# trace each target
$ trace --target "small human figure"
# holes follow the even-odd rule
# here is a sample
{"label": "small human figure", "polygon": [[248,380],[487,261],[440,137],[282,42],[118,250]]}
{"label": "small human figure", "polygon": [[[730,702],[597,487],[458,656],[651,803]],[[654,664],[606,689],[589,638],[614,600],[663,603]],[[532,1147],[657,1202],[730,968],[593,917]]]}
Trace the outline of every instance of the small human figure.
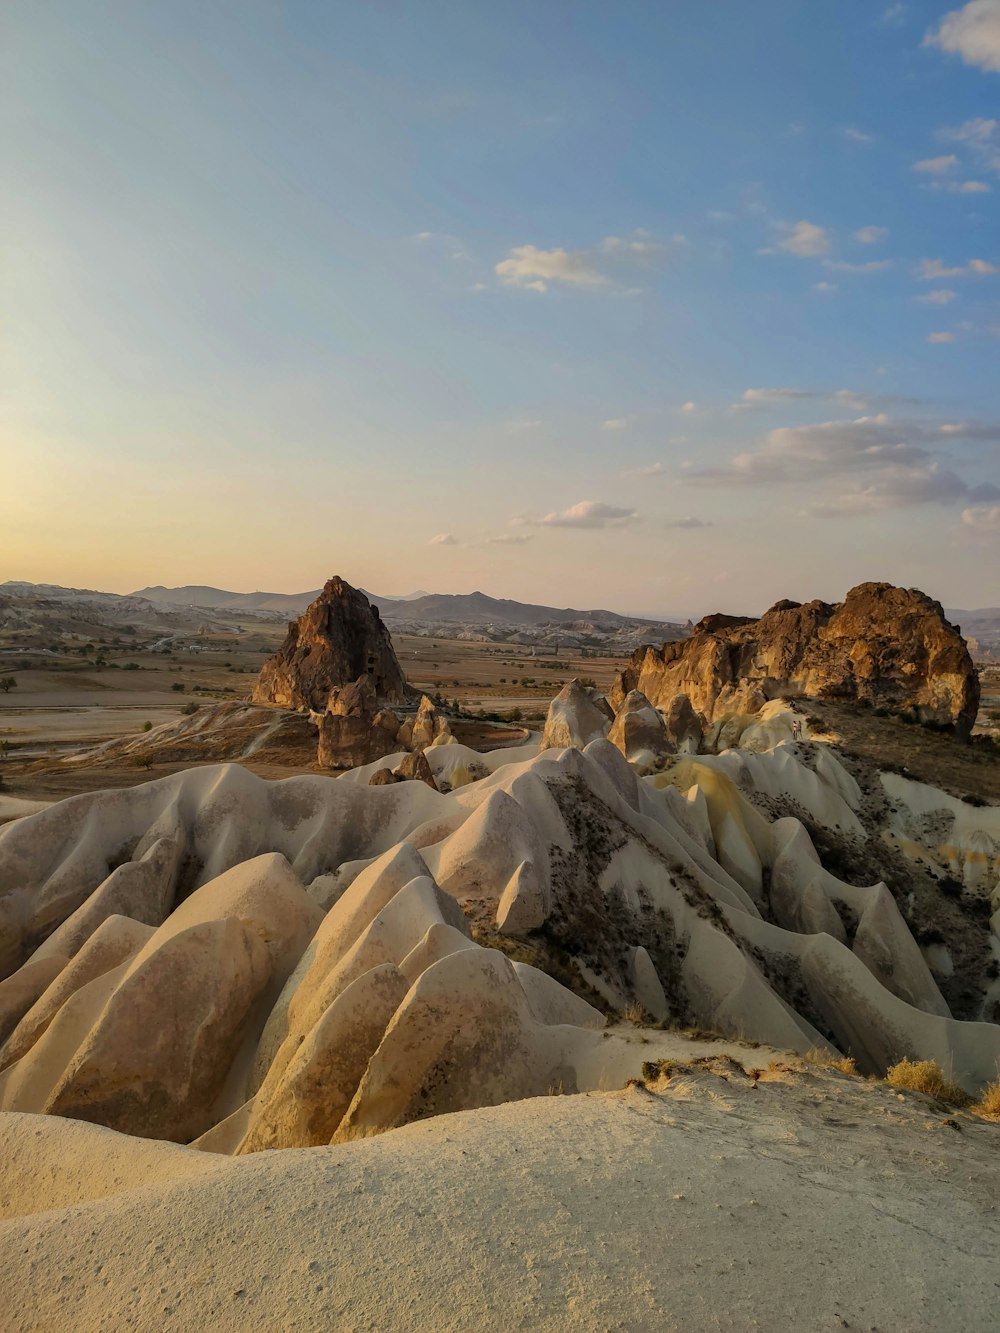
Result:
{"label": "small human figure", "polygon": [[799,740],[801,736],[801,722],[797,719],[792,722],[792,736],[793,740]]}

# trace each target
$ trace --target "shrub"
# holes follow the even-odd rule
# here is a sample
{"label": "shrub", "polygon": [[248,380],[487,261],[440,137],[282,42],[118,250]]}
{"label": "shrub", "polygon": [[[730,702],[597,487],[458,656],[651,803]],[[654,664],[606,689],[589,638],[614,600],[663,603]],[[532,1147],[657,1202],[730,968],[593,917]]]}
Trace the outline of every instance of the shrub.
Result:
{"label": "shrub", "polygon": [[175,692],[181,692],[186,688],[183,682],[178,681],[171,684],[171,690]]}
{"label": "shrub", "polygon": [[886,1082],[895,1087],[924,1093],[938,1100],[960,1106],[968,1105],[971,1099],[964,1089],[948,1079],[937,1062],[932,1060],[911,1062],[907,1057],[887,1070]]}
{"label": "shrub", "polygon": [[985,1088],[981,1099],[970,1107],[974,1113],[986,1119],[1000,1122],[1000,1077]]}
{"label": "shrub", "polygon": [[199,711],[199,705],[193,701],[183,706],[180,710],[181,714],[186,715],[193,715]]}
{"label": "shrub", "polygon": [[148,732],[152,730],[153,725],[151,721],[148,720],[143,723],[142,730],[144,732]]}

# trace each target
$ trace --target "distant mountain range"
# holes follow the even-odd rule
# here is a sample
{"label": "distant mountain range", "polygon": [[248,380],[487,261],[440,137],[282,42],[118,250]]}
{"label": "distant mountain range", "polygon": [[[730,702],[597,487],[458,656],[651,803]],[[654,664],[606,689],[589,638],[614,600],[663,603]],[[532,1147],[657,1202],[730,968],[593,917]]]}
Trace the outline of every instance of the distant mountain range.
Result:
{"label": "distant mountain range", "polygon": [[[266,592],[238,593],[203,585],[190,585],[170,588],[158,585],[141,589],[129,595],[147,600],[154,604],[232,610],[257,611],[272,611],[295,615],[301,614],[319,594],[321,589],[294,594]],[[424,590],[388,598],[379,598],[363,589],[370,601],[389,604],[410,602],[429,596]]]}
{"label": "distant mountain range", "polygon": [[[429,594],[421,590],[402,597],[386,597],[361,589],[388,623],[403,621],[466,625],[504,624],[521,626],[595,624],[616,628],[635,625],[673,625],[679,623],[629,616],[603,609],[584,610],[523,603],[508,599],[497,599],[478,591],[470,594]],[[319,589],[297,594],[260,592],[238,593],[200,585],[172,588],[160,586],[143,588],[130,595],[156,604],[221,610],[272,611],[299,616],[319,594]]]}
{"label": "distant mountain range", "polygon": [[[688,627],[681,621],[630,616],[604,609],[560,608],[496,598],[479,591],[468,594],[433,594],[419,590],[404,596],[391,597],[365,592],[389,626],[397,632],[517,641],[516,634],[538,644],[587,643],[605,637],[623,649],[645,642],[684,637]],[[0,584],[0,596],[74,607],[77,611],[87,605],[102,608],[105,615],[145,623],[155,610],[155,620],[181,625],[208,611],[223,616],[298,617],[319,594],[320,588],[294,594],[261,591],[240,593],[204,585],[146,587],[127,595],[16,581]],[[973,609],[947,609],[946,614],[989,660],[1000,651],[1000,607]]]}

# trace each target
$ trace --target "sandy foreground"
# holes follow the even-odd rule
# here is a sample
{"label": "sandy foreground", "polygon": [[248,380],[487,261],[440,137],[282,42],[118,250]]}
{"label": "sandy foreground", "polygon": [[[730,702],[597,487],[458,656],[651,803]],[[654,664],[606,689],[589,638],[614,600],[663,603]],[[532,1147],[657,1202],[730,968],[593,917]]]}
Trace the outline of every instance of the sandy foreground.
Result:
{"label": "sandy foreground", "polygon": [[235,1159],[126,1136],[72,1120],[10,1113],[0,1118],[0,1307],[4,1329],[549,1329],[554,1330],[731,1329],[995,1330],[1000,1300],[1000,1127],[951,1112],[924,1096],[801,1065],[754,1080],[723,1056],[709,1068],[675,1070],[669,1080],[609,1093],[547,1097],[443,1116],[341,1146],[265,1152]]}

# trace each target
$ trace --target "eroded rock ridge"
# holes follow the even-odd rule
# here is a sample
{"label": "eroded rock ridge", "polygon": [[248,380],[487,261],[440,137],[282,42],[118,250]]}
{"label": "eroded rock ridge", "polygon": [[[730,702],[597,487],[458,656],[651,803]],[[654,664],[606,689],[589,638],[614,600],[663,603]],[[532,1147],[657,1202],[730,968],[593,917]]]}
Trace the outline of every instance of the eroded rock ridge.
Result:
{"label": "eroded rock ridge", "polygon": [[690,639],[638,649],[615,683],[611,700],[617,712],[630,692],[637,689],[656,707],[667,707],[678,694],[685,694],[709,723],[734,714],[754,714],[769,700],[785,695],[862,701],[923,723],[951,726],[961,738],[971,733],[979,702],[979,679],[960,629],[948,622],[940,604],[919,591],[875,582],[855,586],[841,603],[779,601],[757,621],[715,614],[700,621]]}

